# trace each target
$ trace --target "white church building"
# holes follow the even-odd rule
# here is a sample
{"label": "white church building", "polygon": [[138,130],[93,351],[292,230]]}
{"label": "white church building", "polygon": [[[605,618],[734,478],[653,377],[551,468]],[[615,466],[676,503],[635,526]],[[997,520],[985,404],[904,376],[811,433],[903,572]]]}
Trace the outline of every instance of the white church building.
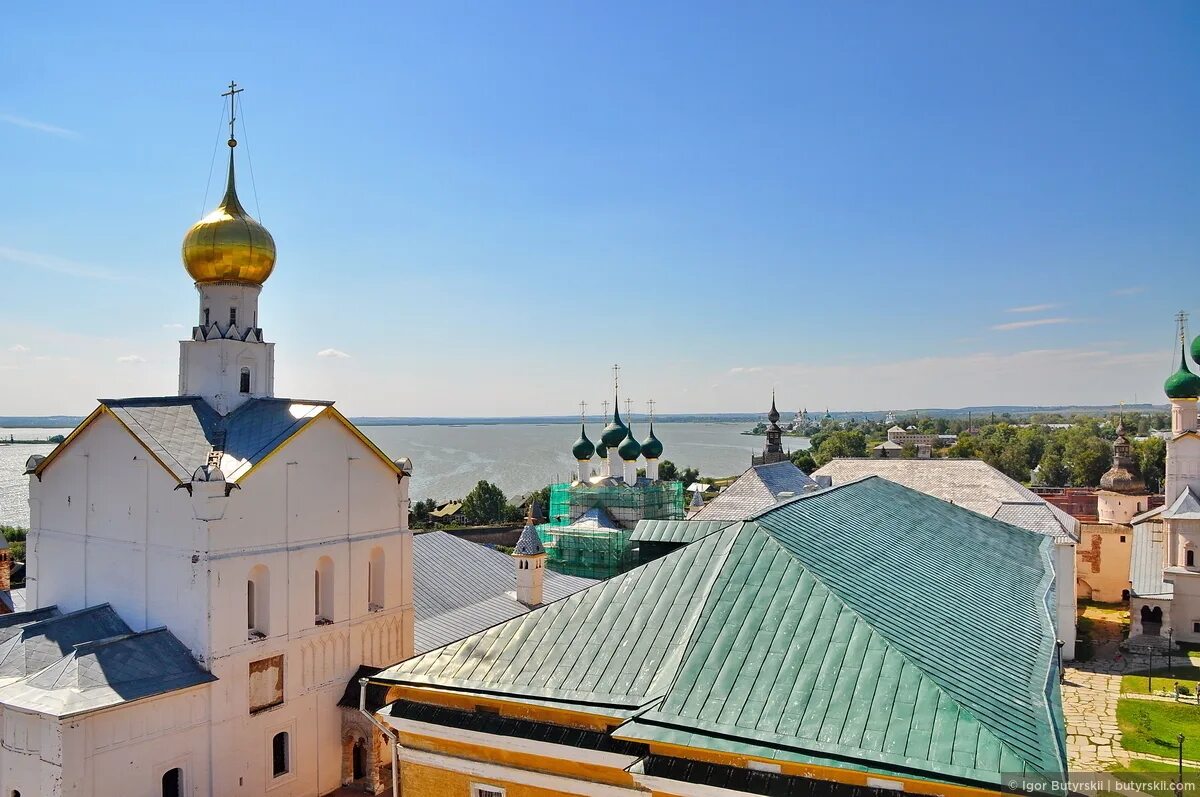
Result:
{"label": "white church building", "polygon": [[266,341],[258,311],[259,295],[275,264],[275,246],[268,231],[246,213],[236,196],[232,134],[227,191],[218,208],[187,232],[182,257],[199,295],[192,337],[181,342],[178,396],[106,400],[49,456],[31,458],[26,611],[0,617],[0,793],[3,797],[241,795],[323,795],[363,776],[364,761],[377,759],[356,712],[337,705],[359,666],[385,667],[413,654],[413,606],[408,518],[409,462],[390,460],[328,402],[276,397],[273,344]]}
{"label": "white church building", "polygon": [[[1171,435],[1167,442],[1164,505],[1133,518],[1134,537],[1130,565],[1130,641],[1136,646],[1163,646],[1171,642],[1200,643],[1200,434],[1197,408],[1200,398],[1200,378],[1188,368],[1188,351],[1181,317],[1179,339],[1181,358],[1178,370],[1167,379],[1164,389],[1171,403]],[[1191,345],[1192,361],[1200,360],[1200,336]]]}

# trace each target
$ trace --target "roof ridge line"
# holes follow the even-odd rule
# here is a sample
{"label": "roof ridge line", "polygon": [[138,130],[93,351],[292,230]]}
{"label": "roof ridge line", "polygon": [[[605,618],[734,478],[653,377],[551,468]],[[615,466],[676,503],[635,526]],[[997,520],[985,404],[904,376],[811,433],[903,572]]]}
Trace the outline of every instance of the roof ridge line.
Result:
{"label": "roof ridge line", "polygon": [[[1020,760],[1040,766],[1041,762],[1028,761],[1027,756],[998,735],[989,723],[980,718],[977,713],[950,692],[943,684],[903,650],[900,645],[849,604],[839,591],[830,586],[821,576],[779,541],[768,527],[754,522],[754,526],[763,530],[772,543],[792,559],[861,623],[887,643],[889,648],[915,669],[960,710],[972,718],[980,727],[996,739],[996,742]],[[1046,583],[1047,573],[1043,572],[1042,584]],[[1048,537],[1041,535],[1043,540],[1048,541]],[[878,478],[873,475],[864,478]]]}

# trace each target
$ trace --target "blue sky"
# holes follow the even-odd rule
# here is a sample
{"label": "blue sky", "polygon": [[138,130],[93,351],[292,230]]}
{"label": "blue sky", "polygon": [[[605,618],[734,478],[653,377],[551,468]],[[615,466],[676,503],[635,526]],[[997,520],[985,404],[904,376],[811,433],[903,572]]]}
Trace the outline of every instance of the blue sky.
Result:
{"label": "blue sky", "polygon": [[[1193,3],[449,3],[442,4],[131,4],[6,4],[0,12],[0,155],[6,201],[1,215],[0,414],[85,413],[96,396],[172,393],[179,337],[195,316],[195,294],[178,260],[180,237],[202,213],[226,82],[244,85],[245,144],[254,166],[239,168],[242,198],[275,235],[280,259],[262,298],[260,322],[277,347],[277,393],[333,399],[353,415],[567,414],[606,395],[611,362],[622,362],[627,392],[668,412],[758,410],[776,386],[782,405],[850,409],[1161,400],[1161,383],[1172,367],[1172,313],[1192,309],[1200,240],[1200,8]],[[215,205],[224,168],[217,160],[206,205]]]}

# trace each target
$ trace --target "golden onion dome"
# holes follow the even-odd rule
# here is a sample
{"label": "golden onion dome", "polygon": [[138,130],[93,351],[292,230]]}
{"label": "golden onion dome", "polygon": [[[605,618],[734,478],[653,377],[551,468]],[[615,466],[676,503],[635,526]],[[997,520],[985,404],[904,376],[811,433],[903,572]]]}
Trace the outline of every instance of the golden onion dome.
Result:
{"label": "golden onion dome", "polygon": [[185,268],[196,283],[227,281],[258,285],[263,284],[272,273],[276,257],[275,243],[268,230],[245,211],[236,195],[233,153],[234,144],[231,139],[231,144],[227,191],[218,207],[190,228],[183,241],[182,255]]}

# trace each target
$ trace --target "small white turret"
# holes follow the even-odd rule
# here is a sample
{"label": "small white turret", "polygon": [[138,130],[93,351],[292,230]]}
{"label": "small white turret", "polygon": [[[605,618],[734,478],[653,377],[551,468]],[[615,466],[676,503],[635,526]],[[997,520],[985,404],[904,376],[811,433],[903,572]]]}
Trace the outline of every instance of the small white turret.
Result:
{"label": "small white turret", "polygon": [[516,599],[531,608],[542,604],[544,571],[546,552],[534,527],[535,521],[534,503],[531,502],[525,525],[512,554],[517,566],[516,577]]}

